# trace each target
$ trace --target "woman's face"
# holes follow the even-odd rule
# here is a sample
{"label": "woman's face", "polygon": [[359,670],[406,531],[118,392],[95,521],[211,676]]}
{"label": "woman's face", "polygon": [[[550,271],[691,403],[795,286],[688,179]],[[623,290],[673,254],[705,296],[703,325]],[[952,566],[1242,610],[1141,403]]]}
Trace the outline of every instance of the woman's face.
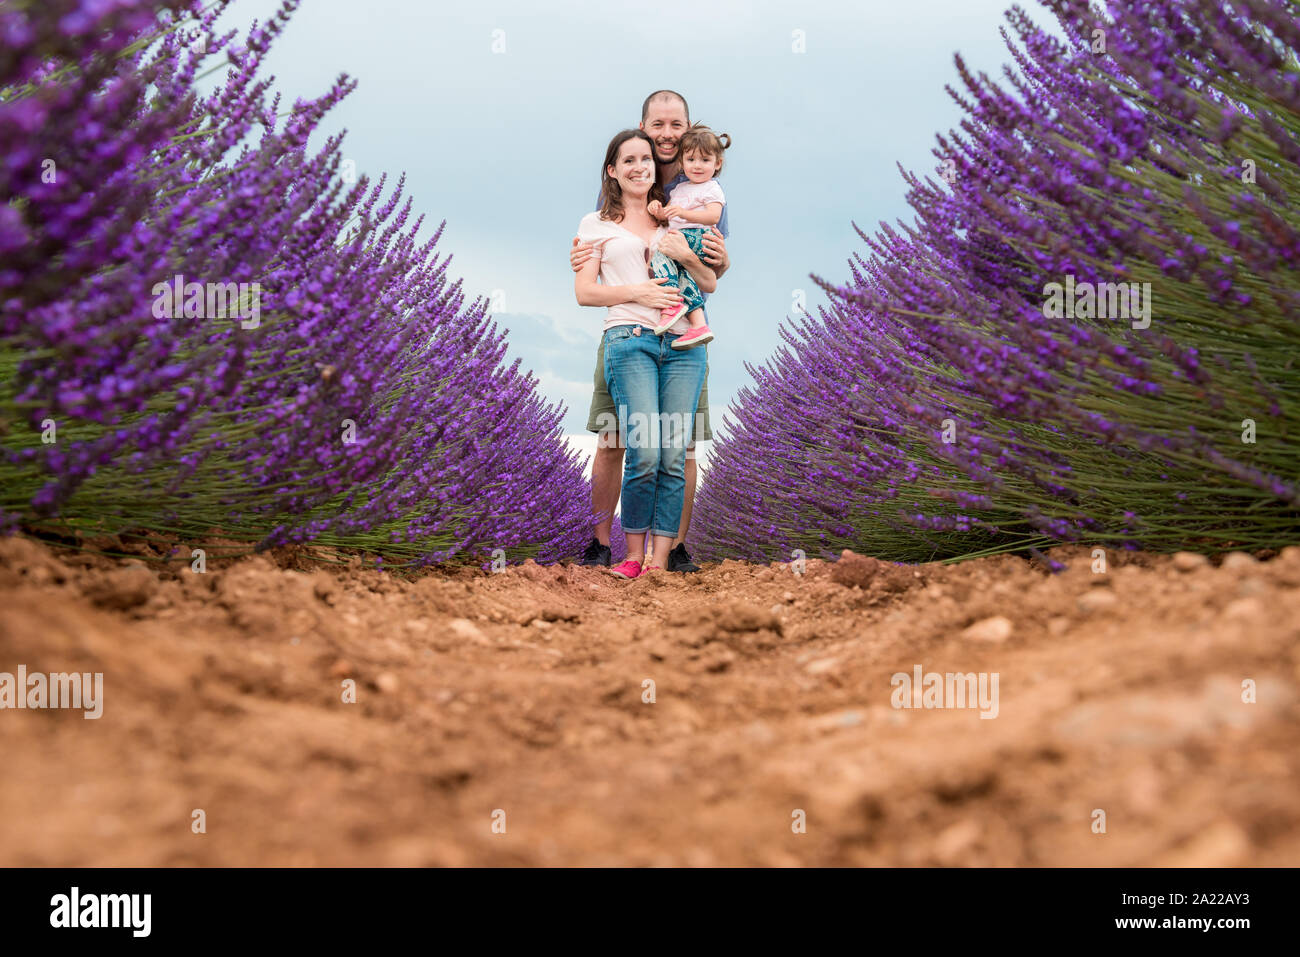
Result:
{"label": "woman's face", "polygon": [[619,148],[614,165],[608,168],[607,173],[617,181],[624,195],[634,197],[645,197],[655,182],[656,168],[652,147],[644,140],[639,137],[634,137],[623,143]]}

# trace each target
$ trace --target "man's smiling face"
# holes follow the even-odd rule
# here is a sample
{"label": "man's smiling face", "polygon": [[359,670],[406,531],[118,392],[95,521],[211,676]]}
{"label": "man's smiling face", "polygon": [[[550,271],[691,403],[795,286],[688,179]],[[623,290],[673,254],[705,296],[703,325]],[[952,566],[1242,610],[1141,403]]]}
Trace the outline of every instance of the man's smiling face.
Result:
{"label": "man's smiling face", "polygon": [[688,127],[685,105],[675,97],[667,97],[650,102],[645,119],[640,123],[640,128],[650,135],[655,144],[656,161],[663,166],[671,163],[677,158],[678,142]]}

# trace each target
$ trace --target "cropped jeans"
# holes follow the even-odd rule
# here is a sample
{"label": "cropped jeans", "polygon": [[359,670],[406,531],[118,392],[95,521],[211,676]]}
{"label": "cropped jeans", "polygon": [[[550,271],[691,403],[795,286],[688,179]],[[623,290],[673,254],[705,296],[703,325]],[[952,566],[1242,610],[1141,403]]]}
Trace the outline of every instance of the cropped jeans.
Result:
{"label": "cropped jeans", "polygon": [[605,377],[617,411],[621,443],[625,449],[620,519],[625,532],[676,537],[684,502],[686,453],[695,433],[694,419],[706,372],[706,347],[675,351],[669,344],[678,337],[673,334],[656,335],[647,326],[615,326],[604,333]]}

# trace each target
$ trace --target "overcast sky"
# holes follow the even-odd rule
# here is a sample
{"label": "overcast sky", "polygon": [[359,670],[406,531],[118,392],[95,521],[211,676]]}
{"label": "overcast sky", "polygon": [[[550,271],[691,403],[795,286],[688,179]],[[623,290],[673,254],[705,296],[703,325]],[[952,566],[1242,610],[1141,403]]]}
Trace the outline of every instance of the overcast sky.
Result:
{"label": "overcast sky", "polygon": [[[934,175],[935,134],[957,125],[961,113],[942,87],[957,82],[952,57],[959,50],[972,68],[995,74],[1010,59],[999,34],[1008,0],[846,0],[842,2],[670,2],[657,4],[575,0],[547,5],[530,0],[452,4],[422,0],[311,0],[302,4],[267,62],[286,100],[322,94],[341,71],[358,78],[360,87],[325,119],[325,132],[348,130],[343,152],[364,173],[406,173],[408,192],[431,223],[448,222],[440,248],[454,255],[451,271],[463,278],[470,297],[496,295],[497,317],[510,331],[511,351],[536,373],[548,398],[568,405],[565,432],[583,432],[603,310],[577,306],[566,252],[580,218],[592,208],[605,146],[615,131],[636,125],[644,96],[666,86],[686,95],[692,118],[733,137],[720,180],[728,199],[732,266],[710,301],[710,390],[716,432],[726,403],[749,378],[744,363],[762,363],[779,343],[778,329],[802,289],[812,310],[822,300],[808,276],[845,280],[849,256],[862,247],[851,222],[867,228],[908,215],[897,164]],[[271,0],[236,0],[223,22],[231,26],[266,16],[279,5]],[[1030,14],[1045,24],[1048,14],[1031,4]]]}

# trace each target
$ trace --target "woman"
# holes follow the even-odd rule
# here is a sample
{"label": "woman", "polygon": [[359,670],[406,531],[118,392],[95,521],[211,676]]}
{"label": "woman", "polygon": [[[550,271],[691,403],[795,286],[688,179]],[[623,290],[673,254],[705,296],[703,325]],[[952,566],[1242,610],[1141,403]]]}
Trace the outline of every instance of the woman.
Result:
{"label": "woman", "polygon": [[[610,141],[603,164],[600,209],[582,218],[577,237],[596,246],[596,252],[574,277],[578,304],[608,307],[604,325],[605,375],[618,415],[625,454],[620,517],[627,539],[627,559],[612,572],[627,580],[663,567],[679,527],[684,498],[686,451],[707,366],[706,349],[674,350],[671,342],[690,328],[684,316],[661,335],[654,334],[661,310],[681,304],[681,295],[661,279],[648,278],[650,259],[668,230],[650,215],[646,205],[652,200],[665,201],[657,181],[654,144],[645,132],[635,129],[622,131]],[[716,274],[696,259],[686,267],[702,292],[715,292]],[[643,568],[647,532],[653,536],[651,559]]]}

